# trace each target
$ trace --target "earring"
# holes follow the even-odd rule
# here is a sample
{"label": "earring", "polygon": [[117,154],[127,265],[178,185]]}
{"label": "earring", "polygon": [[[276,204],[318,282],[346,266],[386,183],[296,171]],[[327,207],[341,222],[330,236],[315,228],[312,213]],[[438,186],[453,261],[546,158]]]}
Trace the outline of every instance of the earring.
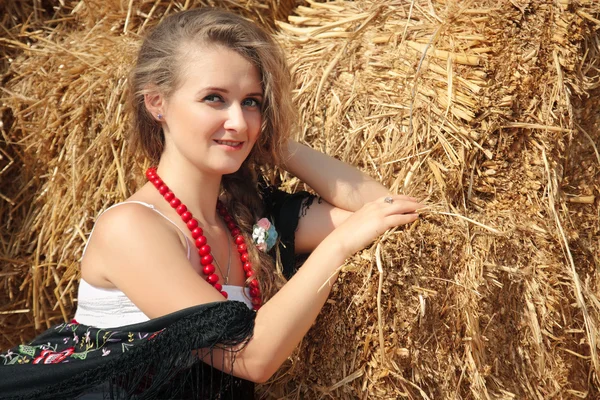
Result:
{"label": "earring", "polygon": [[158,113],[160,114],[157,114],[157,117],[160,121],[162,118],[162,114]]}

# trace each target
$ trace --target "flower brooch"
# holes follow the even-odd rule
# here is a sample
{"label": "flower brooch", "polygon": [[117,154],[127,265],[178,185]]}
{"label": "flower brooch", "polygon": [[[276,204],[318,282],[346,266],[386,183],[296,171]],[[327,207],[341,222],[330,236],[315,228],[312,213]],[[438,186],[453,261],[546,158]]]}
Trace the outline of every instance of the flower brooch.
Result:
{"label": "flower brooch", "polygon": [[252,239],[258,249],[264,252],[268,252],[275,244],[278,236],[277,232],[275,228],[267,218],[261,218],[257,223],[253,225]]}

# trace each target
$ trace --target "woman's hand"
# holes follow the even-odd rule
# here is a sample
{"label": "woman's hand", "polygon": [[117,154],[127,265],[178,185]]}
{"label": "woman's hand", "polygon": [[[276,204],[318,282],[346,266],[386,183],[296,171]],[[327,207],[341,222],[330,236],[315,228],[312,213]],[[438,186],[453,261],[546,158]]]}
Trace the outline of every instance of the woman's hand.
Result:
{"label": "woman's hand", "polygon": [[363,249],[386,231],[391,228],[410,223],[414,221],[418,218],[417,210],[424,207],[424,204],[418,202],[416,198],[402,195],[390,195],[365,204],[364,206],[357,211],[332,232],[324,241],[333,244],[344,254],[348,257]]}
{"label": "woman's hand", "polygon": [[425,206],[414,198],[400,195],[389,195],[367,203],[350,215],[317,246],[297,273],[268,301],[261,308],[256,315],[254,335],[246,347],[239,354],[234,368],[240,368],[238,359],[261,360],[262,364],[252,364],[252,371],[261,371],[259,381],[263,382],[271,376],[289,356],[314,322],[327,297],[340,269],[346,259],[371,243],[388,229],[415,221],[418,217],[416,210]]}
{"label": "woman's hand", "polygon": [[[287,156],[285,161],[284,168],[315,190],[322,200],[311,205],[300,220],[295,237],[296,253],[310,253],[350,216],[371,202],[378,201],[380,207],[384,197],[390,196],[388,189],[371,177],[352,166],[297,142],[290,140],[287,147]],[[416,199],[404,196],[395,196],[396,201],[416,201]],[[382,229],[381,234],[387,229]]]}

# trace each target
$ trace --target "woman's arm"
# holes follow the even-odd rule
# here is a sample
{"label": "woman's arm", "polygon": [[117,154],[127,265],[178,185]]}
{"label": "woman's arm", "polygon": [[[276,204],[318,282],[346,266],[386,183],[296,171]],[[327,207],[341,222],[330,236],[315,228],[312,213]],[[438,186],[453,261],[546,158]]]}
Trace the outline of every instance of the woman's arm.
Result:
{"label": "woman's arm", "polygon": [[[350,217],[322,241],[307,259],[303,266],[285,286],[258,311],[255,322],[254,336],[245,349],[241,351],[242,360],[241,365],[233,367],[245,371],[245,360],[253,360],[255,368],[263,373],[258,380],[262,382],[268,379],[276,371],[292,352],[304,336],[316,318],[328,296],[332,285],[336,278],[338,269],[348,257],[365,247],[377,237],[392,227],[412,222],[418,217],[415,211],[423,205],[410,201],[405,201],[399,196],[391,196],[395,201],[391,204],[387,203],[381,198],[368,203]],[[259,364],[254,363],[259,359]]]}
{"label": "woman's arm", "polygon": [[[258,382],[264,382],[275,372],[293,351],[316,318],[330,291],[329,278],[335,279],[337,268],[343,264],[344,260],[367,245],[389,228],[414,221],[417,217],[415,211],[421,204],[403,200],[397,195],[391,205],[381,199],[368,203],[332,232],[313,252],[299,272],[259,310],[256,316],[254,334],[246,346],[237,354],[233,369],[233,375]],[[88,250],[103,253],[103,269],[108,280],[121,290],[151,319],[199,304],[223,300],[222,296],[194,271],[187,258],[176,233],[153,212],[142,207],[137,208],[124,206],[106,212],[97,224],[91,245]],[[214,354],[215,367],[227,371],[231,371],[231,359],[225,354]]]}
{"label": "woman's arm", "polygon": [[[300,220],[295,236],[295,249],[297,254],[308,253],[314,250],[335,228],[339,226],[356,211],[368,203],[382,197],[390,194],[388,189],[378,182],[352,166],[297,142],[290,140],[288,144],[286,160],[284,164],[284,168],[307,184],[318,193],[324,201],[315,202],[311,204],[306,213]],[[404,201],[417,202],[416,198],[405,196],[399,196]]]}
{"label": "woman's arm", "polygon": [[287,155],[284,165],[285,169],[314,189],[326,202],[337,208],[352,212],[356,211],[369,202],[389,194],[389,190],[380,183],[360,171],[354,167],[293,140],[288,140]]}

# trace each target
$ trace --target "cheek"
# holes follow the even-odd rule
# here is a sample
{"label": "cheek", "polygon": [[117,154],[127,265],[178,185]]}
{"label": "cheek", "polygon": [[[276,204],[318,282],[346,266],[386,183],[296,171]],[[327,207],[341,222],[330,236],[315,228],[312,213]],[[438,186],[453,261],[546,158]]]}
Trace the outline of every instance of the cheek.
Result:
{"label": "cheek", "polygon": [[256,142],[260,136],[262,131],[262,117],[260,114],[254,117],[253,117],[250,123],[251,123],[253,135],[253,141]]}

